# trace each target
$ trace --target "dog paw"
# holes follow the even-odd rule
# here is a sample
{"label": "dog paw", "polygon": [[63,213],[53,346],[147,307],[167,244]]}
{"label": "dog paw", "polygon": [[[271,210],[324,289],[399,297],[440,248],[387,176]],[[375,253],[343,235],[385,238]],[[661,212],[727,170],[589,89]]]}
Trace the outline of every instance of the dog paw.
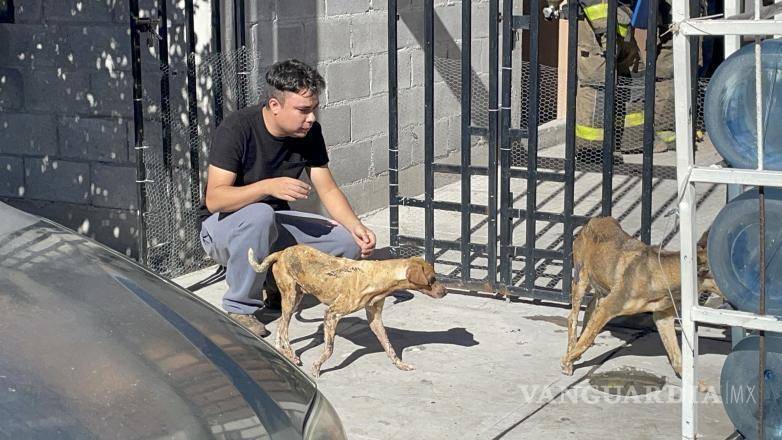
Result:
{"label": "dog paw", "polygon": [[320,366],[318,365],[313,365],[312,370],[311,368],[311,373],[314,378],[318,378],[320,375]]}
{"label": "dog paw", "polygon": [[561,365],[562,373],[566,375],[571,376],[573,375],[573,364],[571,363],[562,363]]}
{"label": "dog paw", "polygon": [[301,366],[302,364],[300,358],[294,354],[292,350],[286,350],[284,349],[280,351],[286,358],[296,365]]}
{"label": "dog paw", "polygon": [[416,368],[409,364],[400,361],[395,363],[395,366],[399,369],[405,371],[412,371]]}

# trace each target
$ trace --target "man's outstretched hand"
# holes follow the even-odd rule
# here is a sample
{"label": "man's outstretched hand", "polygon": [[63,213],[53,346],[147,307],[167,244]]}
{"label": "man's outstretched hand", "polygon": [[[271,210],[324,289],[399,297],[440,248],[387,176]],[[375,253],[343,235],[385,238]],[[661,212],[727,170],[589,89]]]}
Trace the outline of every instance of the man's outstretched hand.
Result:
{"label": "man's outstretched hand", "polygon": [[376,237],[373,231],[360,223],[352,228],[351,232],[355,241],[361,249],[361,257],[365,258],[371,255],[375,249],[376,241]]}
{"label": "man's outstretched hand", "polygon": [[310,185],[300,180],[288,177],[279,177],[277,178],[271,178],[262,180],[265,192],[278,199],[288,201],[292,201],[309,198]]}

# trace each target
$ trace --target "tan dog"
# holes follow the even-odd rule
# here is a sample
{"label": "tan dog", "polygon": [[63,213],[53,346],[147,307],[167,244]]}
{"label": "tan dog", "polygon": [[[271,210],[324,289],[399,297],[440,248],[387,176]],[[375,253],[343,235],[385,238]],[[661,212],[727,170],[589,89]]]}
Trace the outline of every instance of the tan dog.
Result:
{"label": "tan dog", "polygon": [[[649,246],[632,237],[622,230],[617,220],[610,217],[592,218],[580,231],[573,245],[573,277],[571,298],[572,306],[568,321],[568,341],[567,352],[561,362],[562,372],[568,375],[573,374],[573,365],[592,344],[600,331],[613,317],[651,312],[670,361],[677,375],[681,375],[681,354],[676,335],[674,323],[675,313],[673,298],[678,304],[681,290],[680,252],[662,251],[656,246]],[[698,245],[699,291],[708,291],[721,295],[709,271],[705,247],[708,234],[704,234]],[[576,328],[582,299],[591,287],[595,292],[585,314],[581,336],[576,340]]]}
{"label": "tan dog", "polygon": [[432,265],[418,257],[380,261],[359,261],[343,258],[333,257],[306,245],[296,245],[270,255],[260,264],[255,261],[252,250],[248,251],[249,262],[255,271],[264,272],[271,266],[282,299],[282,314],[279,322],[275,347],[293,362],[300,365],[300,361],[291,348],[289,341],[288,330],[291,318],[297,309],[304,294],[311,294],[328,307],[324,320],[324,332],[325,348],[320,358],[313,366],[313,373],[317,378],[323,363],[332,355],[335,332],[339,319],[364,307],[370,327],[394,365],[401,370],[414,370],[412,366],[401,361],[397,356],[388,339],[381,317],[385,298],[394,291],[407,289],[420,291],[434,298],[442,298],[446,293],[444,286],[437,282]]}

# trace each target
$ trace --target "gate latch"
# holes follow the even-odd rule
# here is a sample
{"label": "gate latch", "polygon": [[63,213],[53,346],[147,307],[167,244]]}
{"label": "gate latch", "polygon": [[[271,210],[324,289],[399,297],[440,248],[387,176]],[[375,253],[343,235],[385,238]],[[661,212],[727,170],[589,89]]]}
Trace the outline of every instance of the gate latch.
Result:
{"label": "gate latch", "polygon": [[147,34],[147,45],[152,48],[157,41],[162,41],[162,37],[158,33],[157,29],[161,21],[160,18],[154,18],[149,17],[145,18],[136,18],[136,24],[138,32]]}
{"label": "gate latch", "polygon": [[[542,9],[542,13],[545,20],[550,21],[559,20],[561,19],[566,20],[569,18],[568,9],[567,5],[563,6],[559,6],[555,4],[550,4]],[[578,9],[579,13],[577,19],[583,20],[585,17],[580,6]]]}

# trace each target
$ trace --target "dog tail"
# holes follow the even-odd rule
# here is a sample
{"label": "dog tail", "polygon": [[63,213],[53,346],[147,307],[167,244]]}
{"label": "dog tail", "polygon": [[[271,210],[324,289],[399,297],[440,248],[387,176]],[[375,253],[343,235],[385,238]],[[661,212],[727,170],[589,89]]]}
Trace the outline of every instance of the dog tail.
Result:
{"label": "dog tail", "polygon": [[248,248],[248,259],[250,264],[254,271],[261,273],[267,271],[270,266],[279,259],[280,255],[282,251],[276,252],[269,255],[259,264],[254,257],[254,254],[252,248]]}

